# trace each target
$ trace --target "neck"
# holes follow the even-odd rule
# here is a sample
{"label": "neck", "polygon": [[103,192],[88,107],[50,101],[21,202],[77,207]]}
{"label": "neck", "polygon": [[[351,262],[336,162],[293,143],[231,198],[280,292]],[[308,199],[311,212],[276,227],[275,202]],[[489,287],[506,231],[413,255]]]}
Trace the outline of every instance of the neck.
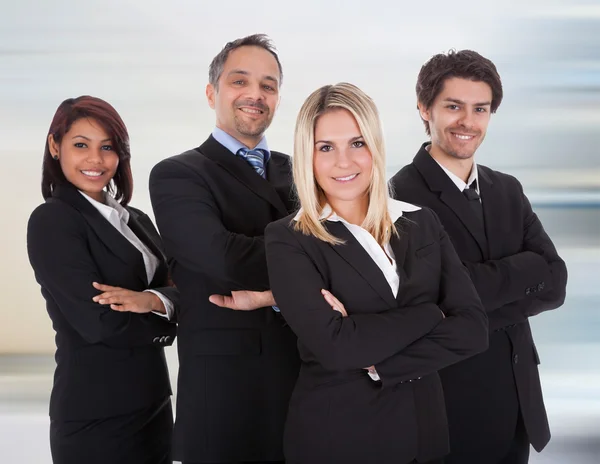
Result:
{"label": "neck", "polygon": [[349,223],[355,225],[362,226],[366,217],[368,209],[368,198],[366,195],[365,197],[351,201],[335,200],[332,201],[328,200],[329,204],[335,213]]}
{"label": "neck", "polygon": [[221,127],[219,123],[217,122],[216,126],[223,131],[229,135],[237,140],[245,146],[250,149],[254,149],[262,139],[265,133],[262,133],[258,136],[254,137],[250,136],[245,136],[241,134],[232,134],[225,129],[226,128]]}
{"label": "neck", "polygon": [[443,166],[466,183],[471,173],[474,161],[472,156],[465,159],[458,158],[450,155],[437,145],[431,144],[428,150],[430,154],[439,164]]}
{"label": "neck", "polygon": [[106,204],[106,200],[105,198],[104,191],[96,192],[89,192],[83,191],[83,193],[84,193],[91,198],[96,201],[103,204]]}

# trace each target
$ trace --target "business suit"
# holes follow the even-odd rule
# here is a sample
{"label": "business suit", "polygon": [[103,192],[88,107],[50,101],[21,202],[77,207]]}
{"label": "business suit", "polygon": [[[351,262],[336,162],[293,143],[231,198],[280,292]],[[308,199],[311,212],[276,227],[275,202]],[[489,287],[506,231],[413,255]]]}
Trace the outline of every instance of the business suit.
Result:
{"label": "business suit", "polygon": [[[28,223],[27,238],[28,255],[56,333],[56,369],[50,402],[51,444],[54,460],[59,463],[84,462],[169,462],[171,413],[170,402],[171,389],[163,347],[173,343],[177,326],[158,315],[112,311],[108,305],[100,305],[91,300],[100,292],[91,285],[95,282],[140,291],[150,288],[160,291],[177,306],[179,291],[167,285],[168,269],[161,248],[161,241],[149,218],[140,211],[127,206],[130,216],[128,225],[135,234],[161,261],[152,281],[148,282],[142,254],[105,219],[71,184],[65,183],[56,187],[51,198],[34,210]],[[136,437],[150,443],[136,443],[125,434],[120,441],[111,438],[119,433],[123,435],[130,425],[140,429]],[[145,419],[149,422],[152,433],[143,428]]]}
{"label": "business suit", "polygon": [[[292,216],[271,224],[266,231],[267,256],[273,293],[287,322],[298,336],[302,367],[290,404],[284,442],[287,462],[295,464],[344,463],[396,464],[429,461],[443,456],[448,450],[446,421],[443,395],[437,370],[481,351],[487,347],[487,319],[477,295],[437,218],[429,209],[406,213],[395,222],[400,236],[393,236],[390,243],[396,262],[400,283],[396,298],[380,269],[342,222],[325,221],[325,226],[330,233],[346,242],[342,245],[332,245],[294,229]],[[321,294],[321,289],[327,289],[344,304],[349,316],[345,319],[328,305]],[[363,368],[375,365],[381,381],[373,382]]]}
{"label": "business suit", "polygon": [[290,158],[273,150],[266,166],[266,179],[260,176],[245,159],[231,152],[211,136],[200,147],[162,161],[152,171],[150,178],[150,194],[158,226],[165,243],[168,256],[172,259],[172,277],[181,293],[182,306],[179,318],[179,370],[177,412],[174,433],[175,458],[187,462],[277,461],[283,459],[282,432],[289,399],[299,367],[295,336],[272,307],[248,311],[235,311],[214,305],[207,300],[211,294],[227,294],[235,290],[264,291],[270,289],[266,263],[263,234],[267,224],[288,214],[294,207],[291,190]]}
{"label": "business suit", "polygon": [[[479,186],[485,224],[483,229],[465,197],[428,152],[424,143],[411,164],[399,171],[390,181],[397,199],[415,202],[433,209],[438,215],[469,274],[488,313],[490,326],[490,346],[488,351],[440,372],[445,392],[450,428],[451,454],[446,463],[496,463],[513,451],[515,455],[504,462],[526,462],[530,443],[540,452],[551,438],[543,401],[537,365],[539,360],[528,321],[529,317],[560,306],[564,302],[567,276],[565,265],[532,209],[518,181],[513,177],[478,164]],[[526,441],[519,444],[515,440]]]}

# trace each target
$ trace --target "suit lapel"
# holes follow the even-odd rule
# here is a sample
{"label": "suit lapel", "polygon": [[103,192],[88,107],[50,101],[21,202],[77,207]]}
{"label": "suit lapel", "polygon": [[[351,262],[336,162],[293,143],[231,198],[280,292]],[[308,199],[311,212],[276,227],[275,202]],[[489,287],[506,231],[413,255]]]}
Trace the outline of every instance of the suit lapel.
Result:
{"label": "suit lapel", "polygon": [[[285,204],[271,184],[256,173],[250,164],[242,158],[233,154],[226,148],[216,141],[211,135],[206,142],[196,149],[200,153],[216,163],[245,185],[249,189],[269,203],[277,210],[281,218],[289,214]],[[270,160],[267,166],[267,174],[272,169]]]}
{"label": "suit lapel", "polygon": [[104,218],[96,208],[78,192],[76,188],[69,184],[64,184],[57,187],[53,192],[53,196],[69,204],[79,211],[94,232],[110,251],[111,250],[125,265],[134,267],[136,273],[143,283],[147,286],[147,277],[142,255],[108,220]]}
{"label": "suit lapel", "polygon": [[[271,157],[267,165],[267,179],[276,191],[283,203],[286,210],[285,216],[297,210],[298,206],[293,189],[293,181],[291,167],[291,162],[288,156],[275,152],[271,152]],[[278,213],[284,213],[279,208]],[[285,217],[283,215],[278,217]]]}
{"label": "suit lapel", "polygon": [[161,286],[168,278],[168,269],[166,263],[166,257],[161,249],[155,240],[159,240],[161,238],[151,236],[156,234],[150,234],[151,229],[144,226],[142,222],[143,220],[145,223],[146,218],[141,216],[134,210],[130,208],[126,208],[130,214],[128,225],[133,232],[151,251],[159,260],[159,264],[153,276],[152,282],[148,283],[150,287]]}
{"label": "suit lapel", "polygon": [[501,191],[493,182],[487,173],[478,165],[478,180],[484,216],[485,228],[488,246],[488,253],[487,258],[497,257],[502,256],[502,245],[506,242],[502,236],[505,229],[499,226],[499,221],[501,221],[506,207],[506,202],[502,195]]}
{"label": "suit lapel", "polygon": [[488,253],[485,232],[481,227],[479,221],[470,208],[466,197],[460,192],[456,186],[425,148],[426,144],[424,144],[415,157],[413,161],[416,168],[422,175],[429,188],[433,192],[438,192],[440,200],[449,207],[463,224],[476,241],[485,257]]}
{"label": "suit lapel", "polygon": [[[398,233],[398,235],[393,234],[390,239],[390,245],[394,254],[394,258],[396,262],[397,270],[400,281],[400,286],[407,281],[407,275],[405,271],[405,265],[406,265],[409,241],[408,235],[404,233],[405,227],[405,220],[401,217],[396,222],[396,226]],[[400,296],[400,292],[398,292],[398,297]]]}
{"label": "suit lapel", "polygon": [[339,255],[362,276],[375,292],[379,294],[390,307],[396,307],[396,300],[384,275],[380,269],[370,256],[342,222],[326,221],[324,224],[331,234],[345,241],[343,245],[331,245],[334,251]]}

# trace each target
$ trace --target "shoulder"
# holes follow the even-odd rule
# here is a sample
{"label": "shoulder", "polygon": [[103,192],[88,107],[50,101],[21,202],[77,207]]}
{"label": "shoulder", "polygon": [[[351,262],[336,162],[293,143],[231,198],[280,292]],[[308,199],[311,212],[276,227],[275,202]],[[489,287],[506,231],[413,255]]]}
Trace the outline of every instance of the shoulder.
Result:
{"label": "shoulder", "polygon": [[148,216],[143,211],[130,205],[127,205],[125,208],[129,213],[137,217],[139,217]]}
{"label": "shoulder", "polygon": [[275,151],[271,151],[270,153],[272,159],[279,162],[284,164],[288,164],[291,163],[291,157],[288,155],[281,152]]}
{"label": "shoulder", "polygon": [[151,176],[162,172],[180,169],[183,170],[200,165],[207,160],[197,149],[191,149],[179,154],[164,159],[155,165],[151,172]]}
{"label": "shoulder", "polygon": [[83,218],[80,212],[72,206],[65,202],[56,198],[49,197],[46,202],[38,206],[31,214],[29,220],[29,227],[38,225],[43,226],[47,226],[51,225],[56,226],[61,226],[66,223],[68,224],[79,223],[84,224]]}
{"label": "shoulder", "polygon": [[294,226],[295,218],[297,213],[295,212],[285,217],[280,219],[279,219],[268,224],[265,230],[265,236],[270,235],[293,235],[297,233],[302,234],[295,230]]}
{"label": "shoulder", "polygon": [[414,183],[420,177],[418,171],[412,162],[399,170],[390,180],[390,184],[394,185],[394,187],[401,187],[405,183]]}
{"label": "shoulder", "polygon": [[429,236],[438,237],[443,229],[443,227],[436,213],[431,208],[425,207],[420,207],[418,210],[406,212],[397,220],[395,224],[399,232],[418,235],[422,238],[425,236]]}
{"label": "shoulder", "polygon": [[516,187],[521,188],[521,184],[515,176],[500,171],[494,170],[486,166],[478,164],[477,167],[480,175],[486,176],[495,184],[497,183],[503,186]]}
{"label": "shoulder", "polygon": [[49,198],[45,203],[39,206],[32,212],[27,225],[27,242],[28,248],[38,245],[43,247],[48,246],[60,248],[66,246],[73,246],[74,240],[85,239],[88,233],[85,219],[79,211],[67,203],[55,198]]}

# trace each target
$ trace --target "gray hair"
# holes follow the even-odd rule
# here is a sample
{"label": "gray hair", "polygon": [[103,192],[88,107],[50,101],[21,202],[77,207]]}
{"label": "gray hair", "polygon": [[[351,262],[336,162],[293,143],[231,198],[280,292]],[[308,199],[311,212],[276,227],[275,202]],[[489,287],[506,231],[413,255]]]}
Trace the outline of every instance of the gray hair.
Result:
{"label": "gray hair", "polygon": [[278,57],[277,51],[270,38],[265,34],[255,34],[232,41],[227,43],[219,53],[215,56],[210,65],[209,70],[209,83],[218,89],[218,82],[223,70],[226,61],[231,51],[244,46],[254,46],[262,48],[272,54],[276,61],[279,69],[280,74],[279,78],[281,84],[283,77],[282,67]]}

